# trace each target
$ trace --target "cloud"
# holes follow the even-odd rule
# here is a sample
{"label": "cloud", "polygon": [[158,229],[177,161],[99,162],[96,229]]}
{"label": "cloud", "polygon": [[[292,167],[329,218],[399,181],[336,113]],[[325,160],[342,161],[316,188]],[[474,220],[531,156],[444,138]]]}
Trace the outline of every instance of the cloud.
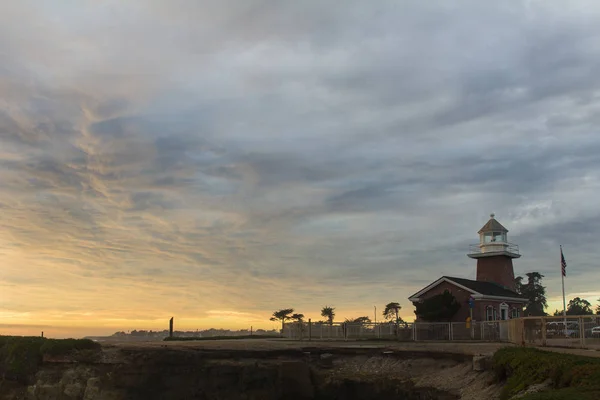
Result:
{"label": "cloud", "polygon": [[595,202],[600,186],[597,127],[600,116],[598,18],[599,6],[582,0],[559,8],[545,2],[525,1],[483,6],[475,0],[458,5],[383,1],[372,3],[350,1],[342,8],[311,1],[196,2],[90,2],[67,8],[55,1],[40,6],[29,0],[0,6],[0,239],[4,268],[0,276],[3,315],[21,315],[6,324],[38,324],[44,315],[55,316],[43,323],[54,327],[62,315],[92,327],[93,321],[136,321],[148,329],[171,315],[197,328],[205,322],[242,325],[269,316],[274,308],[288,306],[315,318],[322,304],[335,304],[342,317],[370,313],[373,304],[401,301],[404,316],[413,316],[406,297],[442,274],[473,277],[475,265],[464,255],[490,212],[495,212],[525,256],[515,262],[517,274],[537,269],[545,275],[550,297],[559,293],[556,249],[563,244],[569,260],[569,294],[594,292],[589,283],[600,279],[592,262],[599,215]]}

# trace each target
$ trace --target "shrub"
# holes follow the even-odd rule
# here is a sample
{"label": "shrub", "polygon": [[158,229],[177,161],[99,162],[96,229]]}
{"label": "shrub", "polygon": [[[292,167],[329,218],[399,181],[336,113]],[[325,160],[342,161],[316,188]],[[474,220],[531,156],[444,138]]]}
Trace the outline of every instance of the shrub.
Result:
{"label": "shrub", "polygon": [[501,399],[507,399],[526,389],[533,384],[540,383],[550,379],[552,387],[556,390],[526,395],[523,399],[568,399],[578,398],[585,399],[590,396],[595,399],[600,391],[600,358],[595,358],[552,352],[548,352],[530,348],[507,347],[496,352],[494,356],[494,366],[497,380],[507,380],[501,394]]}
{"label": "shrub", "polygon": [[74,355],[76,359],[79,354],[84,355],[86,359],[92,359],[92,355],[99,355],[101,350],[100,344],[87,339],[49,339],[37,337],[0,336],[0,375],[6,379],[26,383],[37,371],[45,354],[56,356],[61,355]]}

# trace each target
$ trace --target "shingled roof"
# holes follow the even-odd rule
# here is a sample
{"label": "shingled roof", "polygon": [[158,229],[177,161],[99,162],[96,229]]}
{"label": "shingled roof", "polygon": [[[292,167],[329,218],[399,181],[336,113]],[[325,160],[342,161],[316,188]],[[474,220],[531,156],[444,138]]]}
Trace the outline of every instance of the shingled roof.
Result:
{"label": "shingled roof", "polygon": [[502,286],[492,282],[478,281],[460,278],[445,276],[444,277],[451,281],[468,288],[480,294],[490,296],[506,297],[519,298],[525,298],[517,293]]}
{"label": "shingled roof", "polygon": [[480,234],[486,232],[503,232],[505,233],[509,231],[503,226],[494,218],[494,214],[493,213],[490,219],[478,232]]}
{"label": "shingled roof", "polygon": [[442,276],[442,277],[408,298],[411,299],[415,299],[419,297],[435,287],[445,281],[463,287],[470,291],[475,295],[489,296],[502,298],[517,299],[521,299],[524,301],[528,301],[525,297],[517,293],[498,284],[491,282],[480,281],[446,276]]}

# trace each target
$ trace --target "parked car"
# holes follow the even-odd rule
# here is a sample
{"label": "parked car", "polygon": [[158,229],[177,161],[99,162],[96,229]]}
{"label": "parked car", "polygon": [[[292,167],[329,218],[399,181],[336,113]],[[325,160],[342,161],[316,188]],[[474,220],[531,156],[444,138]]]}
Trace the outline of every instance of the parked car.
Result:
{"label": "parked car", "polygon": [[546,325],[547,337],[564,337],[575,338],[579,337],[579,324],[576,322],[567,322],[565,330],[565,323],[561,321],[562,322],[551,322]]}
{"label": "parked car", "polygon": [[598,327],[593,327],[591,330],[591,336],[595,338],[596,337],[600,338],[600,326],[596,326]]}

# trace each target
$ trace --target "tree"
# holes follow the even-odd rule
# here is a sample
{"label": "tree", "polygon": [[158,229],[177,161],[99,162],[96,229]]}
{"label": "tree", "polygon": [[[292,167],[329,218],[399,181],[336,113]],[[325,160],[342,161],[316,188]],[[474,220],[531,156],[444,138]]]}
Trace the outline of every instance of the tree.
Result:
{"label": "tree", "polygon": [[600,297],[598,300],[599,304],[596,309],[596,314],[599,315],[600,315]]}
{"label": "tree", "polygon": [[327,320],[330,326],[334,323],[333,322],[335,315],[335,308],[328,306],[324,306],[321,311],[321,316],[327,318]]}
{"label": "tree", "polygon": [[415,313],[419,319],[430,322],[439,322],[450,321],[452,318],[460,308],[461,304],[457,302],[456,298],[446,289],[444,293],[433,296],[419,303],[414,304],[416,308]]}
{"label": "tree", "polygon": [[290,319],[295,321],[299,323],[302,323],[305,317],[304,314],[298,313],[294,313],[290,318]]}
{"label": "tree", "polygon": [[395,320],[396,323],[398,323],[402,320],[399,316],[399,312],[401,308],[401,306],[396,302],[391,302],[386,305],[384,310],[382,314],[386,320]]}
{"label": "tree", "polygon": [[367,316],[360,316],[362,317],[354,318],[350,318],[345,320],[346,323],[365,324],[371,323],[371,319]]}
{"label": "tree", "polygon": [[282,332],[283,332],[285,321],[292,319],[291,315],[294,311],[293,307],[288,309],[283,309],[273,312],[272,317],[269,319],[272,321],[281,321],[282,325],[282,329],[281,327]]}
{"label": "tree", "polygon": [[567,315],[592,315],[593,313],[591,304],[587,300],[577,297],[569,301],[566,312]]}
{"label": "tree", "polygon": [[545,288],[541,283],[543,275],[537,272],[531,272],[526,274],[527,278],[527,283],[523,285],[523,277],[519,277],[515,278],[516,292],[524,296],[528,299],[528,303],[524,311],[524,315],[535,316],[546,316],[545,308],[547,307],[547,302],[545,294]]}

